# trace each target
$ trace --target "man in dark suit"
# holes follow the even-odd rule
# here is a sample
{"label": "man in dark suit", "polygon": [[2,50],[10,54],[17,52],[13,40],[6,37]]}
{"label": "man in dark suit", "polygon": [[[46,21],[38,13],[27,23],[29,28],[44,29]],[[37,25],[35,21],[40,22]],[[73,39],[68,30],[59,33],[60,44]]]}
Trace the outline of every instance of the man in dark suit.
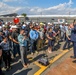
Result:
{"label": "man in dark suit", "polygon": [[74,20],[74,22],[71,26],[72,29],[71,34],[71,40],[73,43],[74,55],[72,58],[76,58],[76,22]]}

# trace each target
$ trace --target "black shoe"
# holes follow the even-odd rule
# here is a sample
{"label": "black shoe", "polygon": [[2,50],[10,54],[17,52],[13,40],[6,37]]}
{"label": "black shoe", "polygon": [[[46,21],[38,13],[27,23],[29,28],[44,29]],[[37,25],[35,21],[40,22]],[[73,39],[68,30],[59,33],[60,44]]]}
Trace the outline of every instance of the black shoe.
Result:
{"label": "black shoe", "polygon": [[76,60],[73,60],[75,61],[71,61],[74,63],[76,63]]}
{"label": "black shoe", "polygon": [[6,69],[7,69],[7,66],[3,67]]}
{"label": "black shoe", "polygon": [[9,67],[9,69],[8,67],[6,71],[8,71],[12,69],[12,67]]}
{"label": "black shoe", "polygon": [[76,57],[72,56],[69,57],[75,59],[76,59]]}
{"label": "black shoe", "polygon": [[58,41],[58,45],[62,45],[59,43]]}

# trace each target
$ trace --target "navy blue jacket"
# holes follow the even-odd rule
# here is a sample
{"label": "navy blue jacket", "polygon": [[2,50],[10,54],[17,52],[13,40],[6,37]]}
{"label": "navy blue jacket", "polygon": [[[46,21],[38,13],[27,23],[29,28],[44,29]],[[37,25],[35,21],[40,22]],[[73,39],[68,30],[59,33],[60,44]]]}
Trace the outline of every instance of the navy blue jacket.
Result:
{"label": "navy blue jacket", "polygon": [[74,25],[74,27],[71,32],[71,40],[72,42],[76,42],[76,25]]}

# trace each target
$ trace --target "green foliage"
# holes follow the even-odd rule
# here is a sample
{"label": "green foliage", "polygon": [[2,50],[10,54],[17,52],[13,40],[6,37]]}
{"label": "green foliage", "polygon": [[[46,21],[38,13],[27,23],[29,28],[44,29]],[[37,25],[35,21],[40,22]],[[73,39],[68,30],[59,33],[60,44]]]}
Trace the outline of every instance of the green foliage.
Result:
{"label": "green foliage", "polygon": [[26,17],[26,13],[22,13],[21,15],[25,17]]}

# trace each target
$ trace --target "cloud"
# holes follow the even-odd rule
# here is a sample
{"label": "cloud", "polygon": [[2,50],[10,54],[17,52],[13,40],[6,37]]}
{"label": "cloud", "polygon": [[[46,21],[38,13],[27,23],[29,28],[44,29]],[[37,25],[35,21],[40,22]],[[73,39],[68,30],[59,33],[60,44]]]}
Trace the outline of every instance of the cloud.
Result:
{"label": "cloud", "polygon": [[21,8],[22,7],[16,7],[10,6],[2,2],[0,2],[0,15],[7,14],[14,13],[18,12]]}
{"label": "cloud", "polygon": [[[73,8],[71,7],[73,3],[72,0],[68,0],[70,1],[67,3],[66,2],[58,5],[46,8],[36,7],[25,7],[17,6],[19,7],[10,6],[2,2],[0,2],[0,14],[7,14],[12,13],[16,13],[20,14],[25,13],[29,15],[30,14],[35,14],[39,15],[37,14],[51,15],[68,15],[69,13],[69,12],[74,15],[76,15],[75,11],[76,13],[76,8]],[[11,1],[12,1],[13,0],[11,0]],[[27,1],[28,0],[26,0],[26,1]]]}
{"label": "cloud", "polygon": [[7,2],[16,2],[20,4],[28,4],[28,0],[5,0],[1,1],[6,3]]}
{"label": "cloud", "polygon": [[[41,8],[41,7],[30,7],[28,8],[27,7],[22,10],[23,12],[26,12],[27,14],[37,14],[38,15],[38,14],[44,14],[44,15],[68,15],[69,14],[69,11],[71,14],[76,14],[75,12],[76,12],[76,8],[71,8],[72,4],[73,4],[72,0],[69,0],[69,2],[68,3],[65,2],[65,3],[62,4],[59,4],[60,5],[52,6],[52,7],[48,7],[48,8]],[[26,10],[25,9],[26,9]],[[25,10],[25,11],[24,10]]]}
{"label": "cloud", "polygon": [[19,0],[3,0],[3,2],[10,2],[17,1]]}
{"label": "cloud", "polygon": [[70,7],[73,3],[72,0],[69,0],[69,2],[67,3]]}
{"label": "cloud", "polygon": [[65,14],[66,15],[70,12],[74,13],[72,12],[75,11],[76,11],[76,7],[75,9],[73,8],[71,8],[72,3],[73,4],[72,0],[71,0],[67,3],[65,3],[57,5],[52,7],[44,8],[36,7],[32,8],[31,7],[29,11],[32,13],[36,14],[40,14],[40,13],[49,15],[52,14],[59,14],[57,15],[61,14],[61,15]]}

